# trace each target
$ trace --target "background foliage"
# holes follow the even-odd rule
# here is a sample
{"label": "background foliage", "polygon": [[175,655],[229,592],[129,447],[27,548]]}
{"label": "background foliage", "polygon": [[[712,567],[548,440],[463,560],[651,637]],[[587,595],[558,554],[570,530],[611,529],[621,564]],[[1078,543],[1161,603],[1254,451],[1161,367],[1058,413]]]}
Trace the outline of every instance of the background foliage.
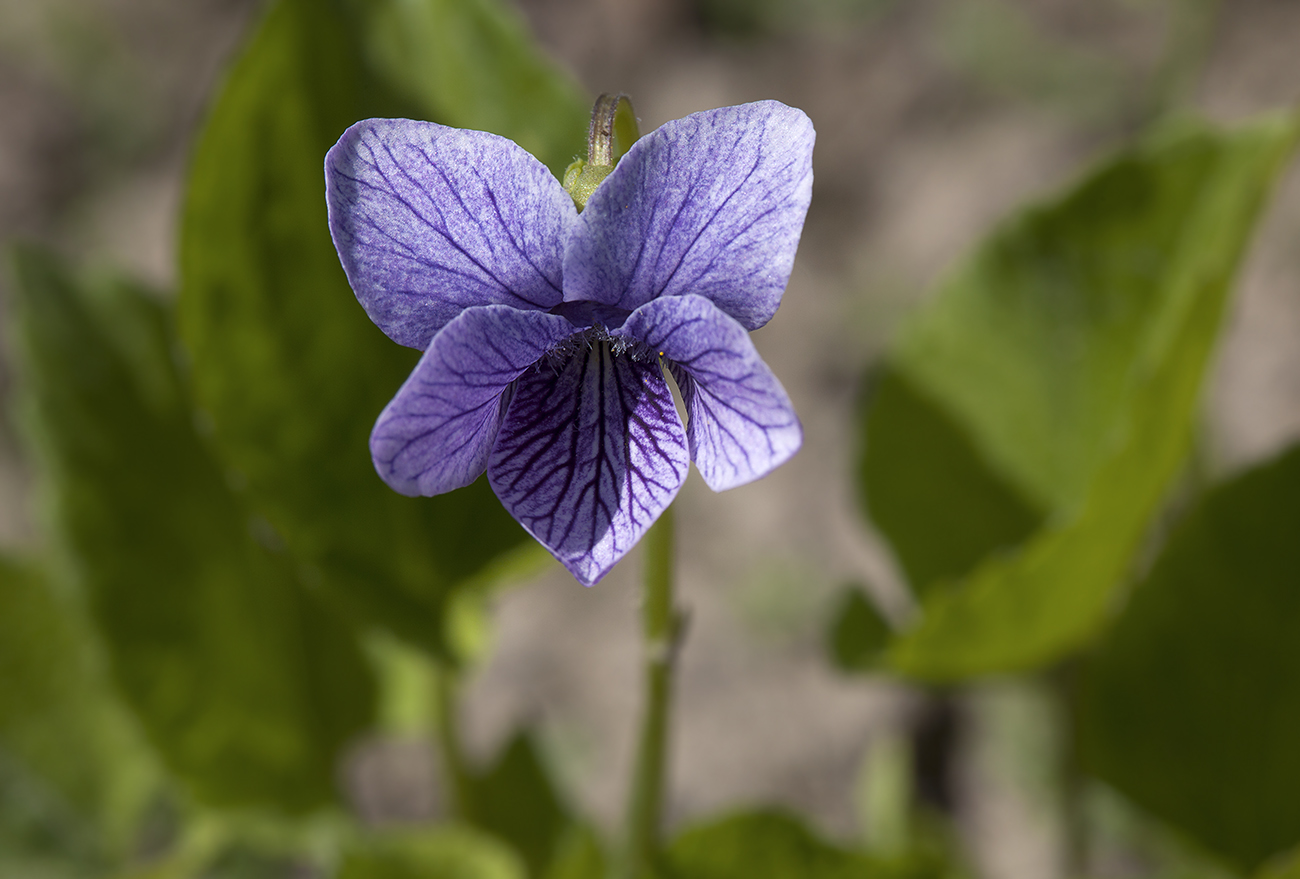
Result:
{"label": "background foliage", "polygon": [[[520,729],[486,761],[465,753],[456,709],[464,671],[482,657],[482,601],[503,583],[537,568],[541,555],[482,483],[432,500],[398,497],[376,479],[363,452],[371,422],[419,356],[389,343],[356,306],[327,235],[321,157],[348,124],[366,116],[408,116],[494,131],[517,140],[558,173],[581,149],[589,97],[540,53],[517,15],[493,0],[278,0],[265,8],[213,100],[188,166],[175,293],[81,270],[47,248],[18,244],[10,250],[15,413],[39,487],[42,538],[0,557],[0,874],[17,876],[210,877],[326,875],[355,879],[419,876],[584,879],[606,875],[618,847],[559,783],[535,730]],[[827,623],[827,659],[847,674],[907,682],[936,716],[998,674],[1048,703],[1060,750],[1055,791],[1070,876],[1103,870],[1105,847],[1118,845],[1100,801],[1115,803],[1143,840],[1166,840],[1128,876],[1291,876],[1300,835],[1300,649],[1290,633],[1300,612],[1300,559],[1291,536],[1300,517],[1300,454],[1295,447],[1228,479],[1206,478],[1197,461],[1201,398],[1244,253],[1295,149],[1300,117],[1285,111],[1225,128],[1187,117],[1140,125],[1069,185],[1014,212],[938,282],[872,365],[852,428],[853,492],[894,553],[917,607],[882,613],[873,593],[849,586]],[[873,820],[860,838],[831,840],[802,815],[758,806],[676,825],[658,870],[665,879],[967,876],[971,870],[949,803],[930,794],[932,729],[921,722],[906,736],[872,743],[861,792]],[[340,770],[352,745],[376,731],[412,724],[436,741],[444,805],[436,822],[377,825],[340,796]],[[824,3],[698,4],[706,28],[738,38],[782,30],[795,18],[843,15]],[[1047,88],[1073,94],[1089,80],[1089,58],[1028,54]],[[1190,62],[1176,54],[1159,81],[1175,83]],[[992,84],[1016,80],[1015,71],[993,64]],[[882,14],[887,4],[859,3],[852,15]],[[998,38],[1024,41],[1013,16]],[[960,21],[989,21],[968,3]]]}

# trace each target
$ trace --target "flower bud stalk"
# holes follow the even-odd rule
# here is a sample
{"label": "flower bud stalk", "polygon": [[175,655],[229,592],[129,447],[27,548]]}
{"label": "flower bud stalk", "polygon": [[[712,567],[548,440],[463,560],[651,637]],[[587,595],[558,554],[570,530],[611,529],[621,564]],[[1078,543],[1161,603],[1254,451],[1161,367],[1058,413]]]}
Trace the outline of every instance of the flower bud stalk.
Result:
{"label": "flower bud stalk", "polygon": [[600,96],[594,104],[588,135],[588,154],[586,159],[575,160],[566,170],[562,187],[571,195],[578,210],[582,210],[595,190],[640,135],[637,121],[628,95],[607,93]]}

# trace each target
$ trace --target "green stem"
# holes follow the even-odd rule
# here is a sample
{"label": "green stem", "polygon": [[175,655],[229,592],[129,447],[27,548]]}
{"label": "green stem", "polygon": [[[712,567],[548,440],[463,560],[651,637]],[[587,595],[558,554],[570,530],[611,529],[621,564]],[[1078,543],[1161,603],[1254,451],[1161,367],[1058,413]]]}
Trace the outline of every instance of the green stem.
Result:
{"label": "green stem", "polygon": [[622,94],[602,94],[594,104],[588,135],[588,154],[586,160],[578,159],[568,166],[563,177],[563,187],[570,195],[578,212],[582,211],[589,199],[606,176],[610,174],[619,160],[639,137],[639,127],[629,98]]}
{"label": "green stem", "polygon": [[626,94],[601,94],[594,105],[588,136],[588,165],[613,167],[639,136],[638,126],[630,100]]}
{"label": "green stem", "polygon": [[643,669],[646,698],[626,819],[625,852],[617,874],[622,879],[637,879],[654,864],[659,852],[664,793],[673,665],[681,631],[681,617],[673,607],[674,524],[671,506],[649,531],[645,539],[646,561],[642,616],[645,657]]}

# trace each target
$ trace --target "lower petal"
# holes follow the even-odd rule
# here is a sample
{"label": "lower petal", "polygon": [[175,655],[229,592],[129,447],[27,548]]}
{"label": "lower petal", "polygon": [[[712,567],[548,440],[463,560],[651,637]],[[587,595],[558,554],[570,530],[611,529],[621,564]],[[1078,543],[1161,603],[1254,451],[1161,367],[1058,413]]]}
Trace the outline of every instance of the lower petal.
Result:
{"label": "lower petal", "polygon": [[507,510],[581,582],[588,586],[599,580],[625,555],[676,496],[690,468],[684,430],[657,358],[640,359],[614,354],[609,341],[598,341],[553,365],[546,362],[519,378],[487,469],[490,483]]}
{"label": "lower petal", "polygon": [[691,456],[705,481],[715,492],[735,487],[766,475],[793,455],[802,444],[802,428],[786,392],[756,350],[745,328],[706,298],[694,294],[661,298],[636,309],[616,334],[643,343],[668,360],[686,406]]}
{"label": "lower petal", "polygon": [[508,385],[576,330],[573,325],[562,317],[499,305],[468,308],[439,331],[406,382],[381,414],[371,434],[370,447],[377,471],[392,488],[406,495],[437,495],[469,484],[483,473],[502,418],[501,398]]}

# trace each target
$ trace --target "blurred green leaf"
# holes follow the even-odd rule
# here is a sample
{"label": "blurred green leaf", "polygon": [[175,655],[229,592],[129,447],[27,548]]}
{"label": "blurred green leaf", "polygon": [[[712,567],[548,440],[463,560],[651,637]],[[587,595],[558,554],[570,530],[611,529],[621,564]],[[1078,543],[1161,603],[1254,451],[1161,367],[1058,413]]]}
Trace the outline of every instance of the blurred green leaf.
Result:
{"label": "blurred green leaf", "polygon": [[[883,518],[908,529],[900,545],[918,547],[933,539],[947,561],[960,559],[946,533],[979,534],[951,526],[946,508],[1007,509],[1005,489],[1048,514],[1047,524],[1013,554],[989,554],[965,579],[939,590],[926,589],[922,621],[893,645],[889,664],[904,674],[928,680],[949,680],[1048,664],[1083,643],[1096,631],[1168,488],[1186,458],[1205,365],[1215,341],[1230,282],[1265,197],[1297,137],[1294,117],[1261,121],[1228,133],[1187,125],[1150,138],[1102,165],[1061,199],[1026,212],[1003,227],[941,288],[938,298],[903,333],[889,365],[914,393],[966,433],[973,456],[944,465],[933,456],[952,440],[916,442],[914,462],[902,441],[893,443],[900,458],[876,460],[876,473],[957,467],[956,490],[985,482],[990,500],[963,499],[934,488],[925,499],[931,514],[897,509]],[[922,422],[904,399],[890,408],[874,407],[870,418]],[[877,434],[906,433],[902,425],[871,427]],[[877,516],[888,494],[869,501]],[[1015,529],[1001,526],[990,535],[1004,538]],[[966,552],[980,542],[963,535]]]}
{"label": "blurred green leaf", "polygon": [[458,826],[443,826],[435,828],[383,834],[358,843],[346,850],[335,879],[525,879],[527,874],[522,863],[509,848],[486,834]]}
{"label": "blurred green leaf", "polygon": [[1187,832],[1205,846],[1248,868],[1300,842],[1300,816],[1296,794],[1300,787],[1300,643],[1295,631],[1300,615],[1300,445],[1282,457],[1214,489],[1178,527],[1147,577],[1137,588],[1124,615],[1086,667],[1080,707],[1080,746],[1088,767],[1141,806]]}
{"label": "blurred green leaf", "polygon": [[78,284],[48,255],[26,248],[15,253],[19,331],[30,433],[69,566],[86,594],[110,658],[114,677],[159,753],[200,799],[211,804],[269,803],[290,809],[309,808],[332,798],[336,752],[372,717],[373,683],[351,633],[300,586],[284,556],[261,545],[277,540],[265,522],[249,515],[195,430],[192,405],[177,372],[167,308],[130,286]]}
{"label": "blurred green leaf", "polygon": [[924,598],[934,585],[963,576],[993,550],[1018,546],[1042,521],[1042,513],[1021,497],[1019,492],[986,465],[964,431],[940,407],[915,388],[904,375],[885,366],[873,387],[862,420],[864,447],[859,460],[859,484],[872,521],[889,540],[915,591]]}
{"label": "blurred green leaf", "polygon": [[879,667],[891,632],[890,626],[880,615],[876,608],[857,586],[849,585],[842,589],[832,614],[828,638],[828,648],[833,664],[842,671],[851,672],[868,671]]}
{"label": "blurred green leaf", "polygon": [[541,55],[516,10],[495,0],[354,0],[365,12],[368,54],[383,77],[431,118],[455,127],[490,131],[509,138],[542,160],[559,177],[572,160],[585,154],[591,103],[570,79],[560,74],[553,63]]}
{"label": "blurred green leaf", "polygon": [[1271,861],[1253,875],[1253,879],[1300,879],[1300,849]]}
{"label": "blurred green leaf", "polygon": [[[429,649],[445,652],[443,611],[449,592],[528,539],[482,481],[439,498],[407,498],[392,491],[374,474],[367,439],[374,420],[418,359],[418,353],[392,343],[367,319],[348,286],[328,233],[322,157],[349,124],[366,116],[449,114],[437,120],[455,125],[492,123],[564,155],[550,125],[574,112],[555,76],[521,46],[522,35],[493,4],[372,0],[365,2],[279,0],[233,70],[203,133],[194,158],[182,227],[180,315],[201,404],[213,418],[217,443],[296,558],[305,561],[325,592],[343,607]],[[470,82],[534,97],[527,106],[511,103],[503,120],[466,97]],[[388,85],[377,77],[361,44],[368,41],[379,69],[401,79]],[[513,65],[487,70],[505,55],[516,56]],[[424,101],[416,105],[394,97],[399,92]],[[417,46],[422,63],[406,66]]]}
{"label": "blurred green leaf", "polygon": [[833,845],[819,838],[796,817],[779,811],[765,810],[737,814],[686,830],[671,843],[665,857],[665,874],[673,879],[841,879],[921,879],[935,874],[926,869],[915,869],[906,864],[880,861],[869,856]]}
{"label": "blurred green leaf", "polygon": [[[28,828],[5,827],[0,836],[11,837],[11,832],[48,837],[49,847],[66,857],[78,854],[88,862],[106,863],[127,854],[143,811],[160,780],[151,756],[126,710],[114,695],[96,649],[96,636],[79,603],[53,589],[48,579],[35,568],[0,557],[0,763],[9,764],[0,775],[0,796],[5,812],[12,807],[26,811]],[[38,839],[25,848],[43,848]],[[0,851],[10,848],[0,840]]]}
{"label": "blurred green leaf", "polygon": [[474,825],[509,843],[523,859],[531,875],[540,875],[551,861],[570,824],[569,815],[540,759],[531,736],[526,732],[519,732],[511,740],[492,767],[471,781],[467,816]]}
{"label": "blurred green leaf", "polygon": [[1200,299],[1223,299],[1259,210],[1297,136],[1294,117],[1273,117],[1229,132],[1189,124],[1164,131],[1107,160],[1062,197],[1021,213],[996,232],[940,289],[934,303],[903,332],[891,362],[970,432],[976,448],[1032,502],[1049,511],[1067,509],[1087,499],[1095,475],[1113,455],[1118,434],[1134,419],[1130,403],[1152,373],[1189,341],[1180,332]]}
{"label": "blurred green leaf", "polygon": [[573,824],[561,840],[553,860],[544,874],[545,879],[606,879],[608,868],[606,852],[597,833],[590,826]]}

